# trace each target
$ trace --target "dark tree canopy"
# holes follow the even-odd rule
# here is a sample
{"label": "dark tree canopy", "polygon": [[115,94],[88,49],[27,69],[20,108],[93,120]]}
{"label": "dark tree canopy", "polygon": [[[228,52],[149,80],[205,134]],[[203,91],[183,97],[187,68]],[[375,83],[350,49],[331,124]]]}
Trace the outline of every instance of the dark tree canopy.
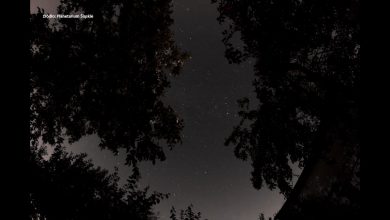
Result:
{"label": "dark tree canopy", "polygon": [[[253,167],[252,180],[254,187],[258,189],[265,185],[271,189],[278,187],[283,195],[288,195],[292,188],[293,173],[289,162],[297,162],[303,167],[320,154],[337,139],[346,150],[358,152],[358,101],[360,77],[360,47],[359,2],[355,0],[338,1],[334,0],[261,0],[257,1],[243,0],[232,1],[224,0],[213,0],[218,3],[219,15],[218,21],[227,24],[223,40],[226,47],[226,57],[232,63],[239,63],[247,59],[255,59],[254,69],[256,78],[253,84],[259,103],[256,109],[250,109],[248,97],[238,101],[242,109],[239,114],[242,119],[225,143],[235,145],[235,155],[242,160],[250,159]],[[238,33],[245,46],[241,48],[234,45],[233,39]]]}
{"label": "dark tree canopy", "polygon": [[127,184],[123,187],[119,186],[117,173],[109,174],[108,171],[95,166],[87,159],[85,154],[74,155],[66,152],[62,147],[56,147],[51,157],[47,160],[42,157],[42,152],[34,151],[31,158],[30,171],[34,179],[29,183],[30,201],[30,219],[66,220],[75,219],[94,219],[115,220],[124,219],[147,220],[154,216],[152,207],[160,202],[160,200],[166,198],[168,195],[154,192],[149,194],[148,188],[141,190],[137,188],[134,180],[129,179]]}
{"label": "dark tree canopy", "polygon": [[137,162],[144,160],[154,161],[166,159],[162,146],[167,145],[171,148],[181,141],[180,134],[183,124],[171,107],[163,103],[161,99],[166,89],[170,86],[169,77],[179,73],[188,55],[180,51],[175,44],[170,26],[174,22],[171,18],[171,1],[138,0],[134,1],[118,0],[84,0],[80,1],[62,0],[58,10],[58,14],[84,13],[93,15],[93,19],[50,19],[42,18],[43,10],[31,16],[31,61],[30,78],[31,116],[30,125],[32,146],[43,145],[61,145],[66,138],[71,144],[86,135],[97,134],[101,141],[99,146],[117,153],[119,149],[125,149],[127,153],[127,164],[134,167],[134,173],[138,175]]}

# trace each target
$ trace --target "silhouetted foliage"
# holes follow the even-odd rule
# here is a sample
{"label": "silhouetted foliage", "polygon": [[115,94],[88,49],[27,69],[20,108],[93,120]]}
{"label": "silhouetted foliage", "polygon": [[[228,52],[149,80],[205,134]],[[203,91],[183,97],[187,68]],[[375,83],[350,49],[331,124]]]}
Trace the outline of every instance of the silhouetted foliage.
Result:
{"label": "silhouetted foliage", "polygon": [[262,212],[259,216],[259,220],[265,220],[264,214]]}
{"label": "silhouetted foliage", "polygon": [[170,211],[170,219],[173,220],[177,220],[176,211],[176,209],[172,206],[171,210]]}
{"label": "silhouetted foliage", "polygon": [[[258,220],[266,220],[264,213],[260,213],[259,216]],[[268,220],[272,220],[272,217],[269,217]]]}
{"label": "silhouetted foliage", "polygon": [[[298,162],[301,168],[315,161],[337,140],[345,155],[345,164],[360,157],[358,135],[358,102],[360,75],[360,27],[358,19],[359,2],[355,0],[338,1],[334,0],[317,1],[313,0],[264,0],[254,1],[240,0],[236,1],[220,0],[212,0],[218,3],[219,21],[228,25],[225,31],[223,41],[226,47],[226,57],[232,63],[239,63],[248,59],[255,59],[254,69],[256,78],[253,84],[259,103],[256,109],[249,109],[249,99],[245,98],[239,101],[241,122],[233,131],[225,144],[235,144],[235,155],[242,160],[250,159],[253,167],[252,180],[254,187],[259,189],[265,185],[271,189],[278,187],[285,196],[291,192],[293,172],[289,163]],[[243,48],[234,47],[232,39],[238,33],[244,44]]]}
{"label": "silhouetted foliage", "polygon": [[[176,211],[174,207],[171,208],[170,213],[171,213],[170,218],[171,220],[202,220],[201,213],[199,212],[194,212],[193,207],[193,205],[191,204],[184,210],[180,210],[180,218],[178,219],[176,213]],[[206,220],[208,219],[203,219]]]}
{"label": "silhouetted foliage", "polygon": [[[31,157],[29,170],[32,182],[29,187],[30,199],[30,218],[37,219],[149,219],[155,217],[151,208],[167,195],[155,192],[150,194],[147,188],[139,190],[136,185],[139,175],[137,162],[147,160],[153,162],[166,159],[163,148],[166,144],[170,148],[181,141],[182,122],[171,107],[164,104],[161,99],[169,85],[169,77],[178,75],[188,55],[180,51],[175,44],[170,27],[173,22],[170,16],[172,12],[170,0],[155,1],[97,0],[62,0],[57,14],[92,14],[94,19],[43,19],[44,10],[39,9],[37,14],[31,14],[31,27],[30,104]],[[133,174],[123,188],[118,185],[119,178],[116,172],[111,174],[88,161],[85,154],[75,155],[66,153],[63,148],[64,140],[74,143],[84,136],[94,134],[100,138],[100,147],[108,149],[115,153],[124,148],[127,154],[126,164],[133,167]],[[48,145],[56,148],[48,160],[43,159],[43,151]]]}
{"label": "silhouetted foliage", "polygon": [[76,155],[68,153],[61,147],[56,147],[53,153],[49,159],[44,160],[42,151],[33,151],[30,166],[31,174],[34,179],[29,183],[30,201],[30,215],[31,219],[53,219],[57,220],[82,219],[133,219],[148,220],[153,216],[152,207],[160,202],[161,199],[167,198],[168,195],[155,192],[153,193],[148,193],[148,188],[139,190],[134,179],[129,178],[128,182],[123,188],[118,185],[119,178],[116,171],[111,174],[106,170],[94,166],[91,161],[86,159],[86,154],[78,154]]}
{"label": "silhouetted foliage", "polygon": [[117,153],[119,149],[125,149],[127,153],[127,164],[133,167],[135,176],[138,175],[137,162],[144,160],[154,161],[166,159],[162,146],[166,144],[171,148],[181,141],[180,134],[183,124],[171,107],[164,104],[161,99],[169,85],[169,76],[178,75],[188,54],[180,52],[174,42],[170,26],[174,22],[171,18],[171,0],[156,1],[148,0],[123,1],[119,0],[83,0],[79,1],[62,0],[57,14],[93,14],[93,19],[50,19],[43,18],[44,11],[40,9],[37,14],[31,15],[31,69],[30,74],[31,120],[30,124],[32,145],[39,145],[39,139],[43,144],[61,145],[66,137],[71,144],[86,135],[97,134],[101,141],[99,146]]}
{"label": "silhouetted foliage", "polygon": [[[259,218],[259,220],[266,220],[266,219],[263,213],[260,213]],[[270,218],[269,216],[268,220],[272,220],[271,216]]]}

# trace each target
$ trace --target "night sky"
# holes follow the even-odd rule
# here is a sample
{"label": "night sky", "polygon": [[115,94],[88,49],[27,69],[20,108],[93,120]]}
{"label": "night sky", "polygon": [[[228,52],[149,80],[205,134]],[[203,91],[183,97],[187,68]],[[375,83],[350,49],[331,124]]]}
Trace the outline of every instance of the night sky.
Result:
{"label": "night sky", "polygon": [[[184,121],[182,144],[177,146],[171,151],[167,151],[167,161],[159,162],[154,166],[149,162],[141,164],[141,186],[149,185],[152,190],[171,194],[170,198],[161,202],[156,208],[161,220],[168,220],[171,206],[175,206],[176,210],[184,208],[192,203],[196,211],[202,212],[202,216],[211,220],[256,220],[261,211],[267,216],[271,216],[279,210],[283,203],[283,197],[276,191],[272,192],[266,189],[258,191],[253,188],[250,179],[251,168],[249,163],[238,160],[233,153],[233,146],[225,147],[223,143],[239,120],[237,116],[238,108],[236,100],[246,96],[255,102],[252,84],[253,77],[252,64],[248,62],[238,65],[229,64],[224,56],[224,46],[221,41],[222,26],[216,20],[217,14],[216,5],[212,5],[209,0],[175,0],[173,11],[174,24],[172,27],[177,45],[183,50],[188,51],[192,58],[184,66],[182,73],[177,77],[171,79],[171,87],[164,98],[173,108]],[[120,173],[123,183],[128,175],[129,167],[124,166],[124,154],[114,157],[111,152],[97,150],[98,140],[94,135],[83,139],[69,148],[75,152],[87,152],[96,164],[111,170],[115,166],[120,166]],[[37,6],[44,8],[47,12],[54,13],[59,0],[31,0],[31,12],[35,12]]]}

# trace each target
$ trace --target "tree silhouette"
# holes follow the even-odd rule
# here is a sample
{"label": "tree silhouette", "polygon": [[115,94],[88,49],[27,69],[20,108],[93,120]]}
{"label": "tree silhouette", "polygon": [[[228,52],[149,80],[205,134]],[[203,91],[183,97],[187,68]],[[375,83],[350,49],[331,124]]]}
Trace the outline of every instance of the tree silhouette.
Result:
{"label": "tree silhouette", "polygon": [[31,58],[30,81],[31,114],[30,119],[31,145],[61,145],[67,138],[71,144],[86,135],[97,134],[101,141],[99,146],[117,153],[119,149],[125,149],[127,154],[126,163],[133,167],[134,175],[138,176],[137,162],[144,160],[154,161],[166,159],[162,146],[168,145],[170,149],[181,140],[180,135],[183,125],[173,109],[162,102],[161,98],[169,84],[169,76],[178,75],[188,55],[180,51],[174,43],[170,26],[173,22],[171,16],[171,0],[154,1],[86,0],[79,1],[63,0],[58,8],[58,14],[92,14],[94,19],[72,19],[66,18],[50,20],[42,17],[45,12],[39,8],[38,14],[31,14]]}
{"label": "tree silhouette", "polygon": [[[264,217],[264,213],[260,213],[259,216],[259,220],[266,220],[265,215]],[[268,220],[272,220],[271,216],[270,218],[269,216]]]}
{"label": "tree silhouette", "polygon": [[91,161],[86,159],[86,154],[78,154],[76,155],[68,153],[61,147],[56,147],[50,158],[46,160],[43,157],[42,151],[33,151],[30,163],[31,171],[34,178],[29,184],[30,200],[30,219],[54,219],[63,220],[68,219],[140,219],[148,220],[153,216],[152,207],[168,196],[168,195],[155,192],[148,194],[148,188],[139,190],[134,179],[129,178],[128,182],[123,188],[118,185],[119,178],[116,170],[113,174],[109,174],[108,171],[94,166]]}
{"label": "tree silhouette", "polygon": [[[94,19],[71,19],[67,18],[50,20],[43,17],[44,11],[38,8],[38,13],[31,15],[30,70],[30,157],[29,176],[32,182],[29,186],[30,218],[39,219],[148,219],[155,218],[151,208],[167,195],[155,192],[150,194],[148,188],[140,190],[137,186],[139,171],[137,165],[139,161],[148,161],[165,160],[163,145],[171,148],[181,141],[180,135],[183,125],[173,109],[161,101],[166,89],[170,86],[169,77],[179,74],[183,64],[189,55],[180,51],[175,44],[170,26],[174,22],[171,18],[171,1],[83,0],[79,1],[62,0],[58,9],[58,14],[92,14]],[[84,136],[94,134],[100,138],[100,147],[108,149],[117,154],[120,149],[125,149],[127,155],[125,163],[133,168],[133,175],[128,178],[127,184],[123,187],[119,187],[117,173],[109,174],[106,170],[94,167],[91,161],[85,159],[85,154],[75,155],[64,152],[64,142],[74,143]],[[49,159],[43,159],[43,152],[49,145],[56,148]]]}
{"label": "tree silhouette", "polygon": [[[194,212],[193,207],[193,205],[191,204],[184,210],[180,210],[180,216],[179,220],[202,220],[201,213],[199,212]],[[172,207],[170,211],[171,214],[170,217],[171,220],[176,220],[178,219],[176,215],[176,211],[174,207]],[[206,220],[208,219],[203,219]]]}
{"label": "tree silhouette", "polygon": [[177,220],[176,211],[176,209],[172,206],[171,210],[170,211],[170,219],[173,220]]}
{"label": "tree silhouette", "polygon": [[[249,98],[244,98],[239,101],[241,122],[235,128],[225,144],[235,144],[235,155],[242,160],[250,159],[253,167],[252,180],[254,187],[258,189],[265,185],[271,189],[278,187],[286,197],[291,192],[293,173],[289,162],[298,163],[301,168],[313,163],[336,142],[345,154],[344,161],[349,164],[359,156],[358,125],[358,102],[360,75],[360,47],[359,2],[355,0],[338,1],[334,0],[317,1],[313,0],[271,0],[252,1],[242,0],[236,1],[212,0],[218,3],[219,22],[229,25],[223,33],[227,59],[232,63],[240,63],[245,60],[255,59],[254,69],[256,78],[253,83],[259,104],[256,109],[249,109]],[[234,45],[233,38],[239,34],[245,45],[241,48]]]}
{"label": "tree silhouette", "polygon": [[259,220],[265,220],[264,214],[262,212],[259,216]]}

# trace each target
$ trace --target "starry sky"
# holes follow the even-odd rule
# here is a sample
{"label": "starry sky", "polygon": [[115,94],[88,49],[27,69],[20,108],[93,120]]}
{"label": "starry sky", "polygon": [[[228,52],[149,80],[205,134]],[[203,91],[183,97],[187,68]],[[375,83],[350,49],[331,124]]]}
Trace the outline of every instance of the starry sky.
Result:
{"label": "starry sky", "polygon": [[[196,211],[202,212],[202,216],[211,220],[256,220],[261,211],[267,216],[273,216],[282,206],[284,199],[277,191],[271,191],[267,189],[255,190],[250,181],[251,167],[249,163],[238,160],[233,153],[233,146],[224,146],[223,143],[239,120],[237,115],[238,109],[236,100],[243,97],[248,97],[256,104],[252,84],[253,74],[251,61],[238,65],[228,63],[224,56],[224,46],[221,41],[223,28],[216,20],[218,13],[215,5],[211,4],[209,0],[174,0],[173,5],[173,15],[174,23],[172,27],[177,45],[183,50],[188,51],[192,58],[186,63],[182,72],[179,76],[171,79],[171,87],[167,92],[164,98],[167,104],[171,105],[184,121],[182,144],[167,152],[167,161],[159,162],[154,166],[149,161],[141,164],[141,186],[149,185],[152,190],[171,194],[170,198],[161,202],[155,209],[159,214],[161,220],[168,220],[170,207],[175,206],[176,210],[184,208],[192,203]],[[96,164],[111,170],[117,165],[120,169],[120,173],[123,183],[128,175],[129,168],[124,165],[124,153],[115,158],[110,152],[97,150],[98,140],[95,136],[88,136],[68,148],[77,153],[86,151]],[[31,12],[35,12],[37,5],[50,13],[55,13],[55,8],[60,0],[31,0]]]}

